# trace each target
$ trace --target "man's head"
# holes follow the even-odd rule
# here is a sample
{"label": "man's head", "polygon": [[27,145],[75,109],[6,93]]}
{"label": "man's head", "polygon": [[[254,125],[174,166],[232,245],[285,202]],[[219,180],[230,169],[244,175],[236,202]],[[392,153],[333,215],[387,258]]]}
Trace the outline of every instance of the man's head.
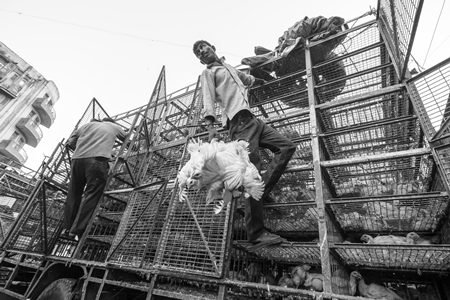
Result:
{"label": "man's head", "polygon": [[204,64],[209,64],[219,60],[215,51],[215,47],[208,42],[204,40],[200,40],[196,42],[195,42],[193,46],[193,51],[197,58]]}

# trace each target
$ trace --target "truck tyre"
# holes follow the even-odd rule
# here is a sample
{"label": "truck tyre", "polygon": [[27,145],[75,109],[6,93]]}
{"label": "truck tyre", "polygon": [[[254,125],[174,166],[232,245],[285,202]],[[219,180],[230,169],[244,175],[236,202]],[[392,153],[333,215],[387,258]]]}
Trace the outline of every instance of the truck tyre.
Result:
{"label": "truck tyre", "polygon": [[77,279],[67,278],[63,278],[54,281],[48,286],[44,289],[37,299],[38,300],[71,300],[73,293],[72,289]]}

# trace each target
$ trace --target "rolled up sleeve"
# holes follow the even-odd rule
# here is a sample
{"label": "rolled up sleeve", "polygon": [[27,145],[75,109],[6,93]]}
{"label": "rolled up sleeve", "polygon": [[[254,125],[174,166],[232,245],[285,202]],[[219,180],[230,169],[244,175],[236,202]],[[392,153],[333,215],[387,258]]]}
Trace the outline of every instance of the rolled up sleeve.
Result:
{"label": "rolled up sleeve", "polygon": [[204,117],[212,118],[214,120],[216,119],[215,106],[216,100],[215,91],[214,72],[208,69],[207,69],[202,72],[200,80],[201,82],[203,99],[204,107]]}

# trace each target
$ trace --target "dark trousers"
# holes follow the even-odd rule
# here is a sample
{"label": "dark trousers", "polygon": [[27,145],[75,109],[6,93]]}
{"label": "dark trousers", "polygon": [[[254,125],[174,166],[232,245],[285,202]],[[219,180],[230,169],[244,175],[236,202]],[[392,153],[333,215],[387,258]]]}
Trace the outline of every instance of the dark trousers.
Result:
{"label": "dark trousers", "polygon": [[67,199],[65,203],[65,215],[63,227],[71,233],[79,235],[83,234],[92,215],[101,197],[106,184],[108,173],[108,159],[101,157],[93,157],[89,158],[72,159],[71,167],[71,175],[68,192]]}
{"label": "dark trousers", "polygon": [[[243,110],[236,115],[228,124],[229,128],[229,135],[232,140],[246,140],[249,144],[249,158],[259,171],[261,171],[261,158],[259,152],[260,147],[269,150],[275,155],[267,168],[267,172],[262,175],[265,185],[263,197],[268,196],[282,175],[296,148],[295,144],[261,120],[257,119],[248,110]],[[250,197],[246,199],[245,208],[245,216],[248,239],[251,241],[257,238],[264,231],[263,212],[263,205],[262,201],[257,201]]]}

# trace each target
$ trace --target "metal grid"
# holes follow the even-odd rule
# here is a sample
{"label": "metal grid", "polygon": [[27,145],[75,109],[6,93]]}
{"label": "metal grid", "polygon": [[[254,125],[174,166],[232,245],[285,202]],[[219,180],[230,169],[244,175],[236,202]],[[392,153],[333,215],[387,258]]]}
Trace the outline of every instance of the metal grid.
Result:
{"label": "metal grid", "polygon": [[307,88],[306,71],[302,70],[278,79],[272,80],[261,86],[256,87],[249,89],[250,104],[253,106],[261,105],[269,103],[277,107],[284,112],[289,111],[294,111],[293,108],[305,108],[309,107],[308,93]]}
{"label": "metal grid", "polygon": [[14,221],[15,220],[14,217],[0,213],[0,245],[2,244],[9,231],[11,228],[12,224]]}
{"label": "metal grid", "polygon": [[2,174],[0,176],[0,196],[7,196],[16,197],[19,199],[17,200],[26,198],[36,185],[37,180],[33,178],[28,178],[20,175],[14,174],[14,171],[2,170]]}
{"label": "metal grid", "polygon": [[110,249],[111,239],[109,239],[106,241],[87,239],[82,246],[81,253],[80,251],[79,258],[81,259],[101,262],[105,261],[109,250]]}
{"label": "metal grid", "polygon": [[394,57],[397,61],[401,72],[404,73],[407,66],[411,49],[415,34],[415,28],[417,27],[418,19],[423,4],[423,0],[380,0],[378,15],[387,25],[389,32],[388,36],[390,40],[391,45],[393,45]]}
{"label": "metal grid", "polygon": [[335,133],[325,134],[324,138],[325,144],[331,159],[339,159],[352,157],[378,154],[419,148],[423,142],[423,135],[418,120],[412,117],[401,120],[395,120],[391,122],[385,122],[382,124],[377,124],[362,126],[349,127],[349,128]]}
{"label": "metal grid", "polygon": [[[424,128],[428,138],[431,139],[440,128],[450,115],[450,58],[418,75],[409,81],[407,83],[411,97],[416,109],[418,115],[422,120]],[[447,128],[445,133],[449,133]]]}
{"label": "metal grid", "polygon": [[48,254],[57,240],[62,223],[64,206],[64,202],[66,198],[66,194],[58,188],[44,181],[36,192],[29,200],[29,204],[23,212],[17,222],[8,239],[5,243],[4,247],[8,249],[24,250],[28,251]]}
{"label": "metal grid", "polygon": [[355,102],[345,103],[339,106],[325,107],[321,109],[320,113],[324,126],[325,132],[329,132],[352,127],[365,125],[407,117],[413,115],[412,106],[404,90],[399,91],[377,96],[373,96],[366,99]]}
{"label": "metal grid", "polygon": [[54,151],[48,160],[47,163],[42,165],[44,169],[43,170],[45,176],[54,182],[59,184],[62,186],[67,186],[69,182],[70,178],[70,168],[71,170],[70,162],[70,158],[73,152],[73,151],[69,149],[64,146],[63,142],[59,142]]}
{"label": "metal grid", "polygon": [[437,147],[434,149],[436,154],[435,156],[436,162],[440,167],[445,181],[447,186],[450,186],[450,144],[445,145]]}
{"label": "metal grid", "polygon": [[[181,139],[185,137],[190,133],[194,133],[189,129],[191,128],[195,130],[195,127],[184,127],[186,126],[197,125],[204,120],[200,118],[202,106],[202,101],[198,101],[198,97],[194,98],[196,94],[195,91],[191,91],[186,94],[181,95],[170,101],[167,105],[164,121],[160,132],[161,142],[169,142]],[[196,92],[199,93],[200,89]]]}
{"label": "metal grid", "polygon": [[134,191],[130,197],[130,202],[124,214],[116,235],[112,244],[108,258],[108,262],[135,267],[147,268],[153,265],[158,244],[161,236],[162,226],[167,210],[171,194],[170,192],[163,193],[162,184],[158,184],[142,189]]}
{"label": "metal grid", "polygon": [[269,230],[280,234],[287,233],[296,233],[299,235],[303,235],[309,233],[318,233],[318,211],[315,202],[308,203],[295,205],[294,204],[284,205],[266,205],[264,209],[264,224]]}
{"label": "metal grid", "polygon": [[342,228],[346,233],[355,232],[393,232],[397,231],[410,232],[414,231],[419,232],[425,231],[432,232],[436,230],[439,223],[445,216],[445,211],[449,203],[449,196],[438,193],[429,193],[425,194],[390,197],[389,196],[366,199],[353,199],[349,200],[337,199],[333,199],[328,203],[334,213],[336,219]]}
{"label": "metal grid", "polygon": [[277,184],[272,191],[271,194],[276,203],[293,203],[315,201],[315,185],[314,172],[311,170],[302,171],[287,173],[285,172],[281,177]]}
{"label": "metal grid", "polygon": [[343,295],[350,295],[350,290],[349,281],[350,277],[348,271],[339,260],[332,256],[330,256],[331,278],[331,288],[333,293]]}
{"label": "metal grid", "polygon": [[[389,57],[384,44],[380,39],[378,27],[376,23],[372,23],[361,27],[359,27],[348,33],[346,39],[336,47],[332,53],[326,57],[326,61],[315,65],[313,72],[316,84],[316,93],[319,103],[323,103],[328,102],[334,99],[339,99],[358,95],[372,91],[395,84],[397,82],[394,68],[390,62]],[[314,49],[320,45],[311,47],[312,54]]]}
{"label": "metal grid", "polygon": [[185,143],[171,147],[164,148],[159,150],[156,149],[151,152],[144,166],[144,171],[142,176],[140,180],[142,184],[156,180],[166,179],[169,180],[175,179],[177,175],[180,165],[183,154],[184,144]]}
{"label": "metal grid", "polygon": [[[308,116],[299,116],[297,117],[271,122],[270,126],[277,130],[279,133],[288,138],[296,145],[296,150],[288,164],[288,167],[303,165],[306,165],[312,163],[312,151],[310,135],[310,124]],[[272,152],[266,149],[260,149],[260,155],[262,159],[262,169],[264,170],[273,157]]]}
{"label": "metal grid", "polygon": [[[319,246],[315,243],[303,243],[289,242],[271,246],[264,247],[252,252],[259,257],[269,260],[273,260],[278,262],[291,263],[302,263],[314,265],[320,265],[321,261],[320,251]],[[255,244],[249,243],[240,242],[234,244],[243,250],[248,251],[246,249],[253,246]]]}
{"label": "metal grid", "polygon": [[392,268],[418,270],[432,270],[445,271],[450,269],[450,249],[446,247],[431,245],[416,246],[406,245],[382,245],[352,244],[335,244],[332,248],[338,253],[341,259],[350,266],[355,267],[367,267]]}
{"label": "metal grid", "polygon": [[173,197],[163,232],[163,240],[158,250],[157,259],[157,268],[187,273],[193,273],[218,277],[222,275],[226,241],[230,212],[229,205],[219,214],[215,215],[213,209],[213,205],[205,206],[206,190],[188,192],[188,200],[182,203],[178,202],[178,197]]}
{"label": "metal grid", "polygon": [[431,155],[425,155],[419,156],[415,156],[395,158],[387,160],[357,163],[342,166],[328,167],[326,169],[331,179],[337,197],[367,197],[387,195],[398,195],[429,192],[432,179],[432,167],[434,163]]}

